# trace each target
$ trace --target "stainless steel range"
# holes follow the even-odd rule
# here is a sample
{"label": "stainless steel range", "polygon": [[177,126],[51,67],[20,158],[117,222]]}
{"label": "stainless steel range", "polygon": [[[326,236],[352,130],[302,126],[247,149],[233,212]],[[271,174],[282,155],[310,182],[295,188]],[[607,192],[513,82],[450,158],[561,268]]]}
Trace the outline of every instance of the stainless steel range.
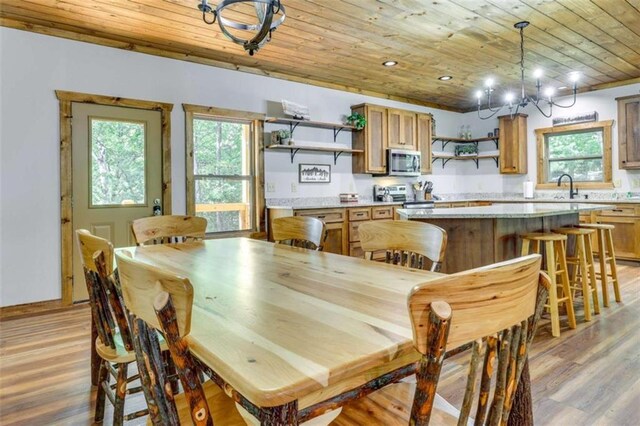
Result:
{"label": "stainless steel range", "polygon": [[385,186],[375,185],[373,187],[373,197],[375,201],[400,202],[405,202],[407,198],[407,184],[398,184],[396,185]]}

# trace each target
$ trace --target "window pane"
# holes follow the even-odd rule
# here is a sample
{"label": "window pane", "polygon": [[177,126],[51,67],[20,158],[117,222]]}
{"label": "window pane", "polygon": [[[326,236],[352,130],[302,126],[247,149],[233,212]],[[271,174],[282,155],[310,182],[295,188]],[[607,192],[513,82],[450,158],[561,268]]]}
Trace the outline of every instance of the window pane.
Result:
{"label": "window pane", "polygon": [[602,156],[603,150],[603,134],[602,130],[575,133],[555,134],[547,136],[549,159],[558,158],[569,158],[593,156]]}
{"label": "window pane", "polygon": [[145,159],[145,124],[141,122],[129,122],[90,118],[91,185],[91,206],[118,205],[144,205],[146,198],[145,190],[146,186]]}
{"label": "window pane", "polygon": [[207,232],[226,232],[252,229],[252,211],[250,203],[251,198],[249,181],[243,180],[234,180],[218,178],[201,178],[195,180],[195,210],[197,216],[205,217],[208,221]]}
{"label": "window pane", "polygon": [[589,160],[575,160],[553,161],[549,161],[549,182],[557,181],[560,175],[564,173],[570,174],[575,181],[603,181],[603,164],[602,159],[591,159]]}
{"label": "window pane", "polygon": [[194,153],[194,175],[250,175],[249,167],[248,144],[250,137],[250,124],[229,122],[209,119],[194,118],[193,123]]}

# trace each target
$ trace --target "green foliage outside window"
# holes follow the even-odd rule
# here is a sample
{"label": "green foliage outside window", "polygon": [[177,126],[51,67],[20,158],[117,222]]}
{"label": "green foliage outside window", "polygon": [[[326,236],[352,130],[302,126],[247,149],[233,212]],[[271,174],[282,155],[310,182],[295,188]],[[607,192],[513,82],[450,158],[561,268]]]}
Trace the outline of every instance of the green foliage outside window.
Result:
{"label": "green foliage outside window", "polygon": [[231,211],[207,211],[196,208],[196,215],[204,217],[208,220],[207,232],[224,232],[251,229],[251,213],[250,203],[251,197],[250,142],[248,124],[200,118],[194,118],[193,125],[195,200],[196,205],[209,205],[216,206],[222,210],[226,208],[223,204],[240,204],[245,208]]}
{"label": "green foliage outside window", "polygon": [[603,153],[603,129],[590,130],[584,131],[546,135],[548,158],[548,182],[555,182],[564,173],[571,175],[575,181],[594,182],[602,182],[604,178]]}
{"label": "green foliage outside window", "polygon": [[98,205],[145,204],[145,123],[118,121],[91,118],[90,123],[91,129],[91,205]]}

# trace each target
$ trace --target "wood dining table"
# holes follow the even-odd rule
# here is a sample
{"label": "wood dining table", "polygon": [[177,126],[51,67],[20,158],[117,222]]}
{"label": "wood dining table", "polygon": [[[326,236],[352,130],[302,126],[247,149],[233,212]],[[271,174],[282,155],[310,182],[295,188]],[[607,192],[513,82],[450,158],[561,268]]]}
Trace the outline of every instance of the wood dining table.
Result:
{"label": "wood dining table", "polygon": [[442,274],[403,267],[243,238],[229,238],[177,244],[153,245],[117,249],[130,251],[134,258],[188,278],[194,287],[194,303],[190,333],[187,337],[190,350],[205,373],[242,407],[265,425],[298,424],[341,406],[348,402],[414,373],[420,355],[414,348],[406,298],[414,286],[436,279]]}

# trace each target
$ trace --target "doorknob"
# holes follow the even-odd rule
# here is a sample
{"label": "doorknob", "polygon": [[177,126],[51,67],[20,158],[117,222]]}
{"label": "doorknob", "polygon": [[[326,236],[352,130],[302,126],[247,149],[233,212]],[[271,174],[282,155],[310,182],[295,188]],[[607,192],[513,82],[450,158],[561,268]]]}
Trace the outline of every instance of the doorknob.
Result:
{"label": "doorknob", "polygon": [[161,199],[157,198],[154,201],[153,210],[153,214],[154,216],[158,216],[162,215]]}

